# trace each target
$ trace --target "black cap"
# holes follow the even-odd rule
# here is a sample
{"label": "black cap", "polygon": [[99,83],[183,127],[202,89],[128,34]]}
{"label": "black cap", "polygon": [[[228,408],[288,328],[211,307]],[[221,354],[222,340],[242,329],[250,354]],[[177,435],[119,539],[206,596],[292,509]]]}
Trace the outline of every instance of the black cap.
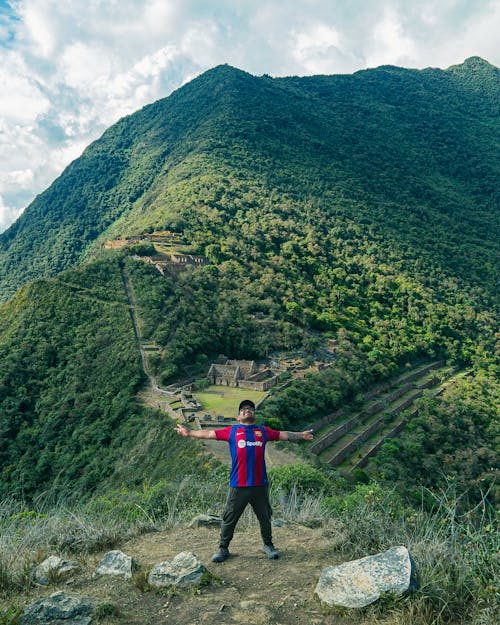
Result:
{"label": "black cap", "polygon": [[255,410],[255,406],[254,402],[248,399],[241,401],[241,404],[240,402],[238,411],[239,413],[243,408],[248,407],[254,410]]}

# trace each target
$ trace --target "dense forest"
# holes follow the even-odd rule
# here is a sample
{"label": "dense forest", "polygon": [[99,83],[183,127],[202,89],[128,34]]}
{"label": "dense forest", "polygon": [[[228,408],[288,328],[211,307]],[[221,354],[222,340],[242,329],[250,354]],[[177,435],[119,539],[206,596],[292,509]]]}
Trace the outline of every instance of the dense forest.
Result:
{"label": "dense forest", "polygon": [[295,246],[321,247],[326,229],[333,244],[353,238],[378,245],[382,238],[399,258],[418,260],[427,274],[443,269],[448,276],[495,290],[498,189],[498,97],[499,69],[476,57],[445,71],[432,69],[418,71],[386,66],[349,75],[300,78],[256,77],[226,65],[205,73],[169,96],[119,121],[88,147],[0,238],[0,292],[5,300],[25,281],[54,274],[81,261],[96,245],[96,240],[157,227],[183,231],[195,248],[205,250],[215,261],[235,257],[250,245],[269,257],[290,254]]}
{"label": "dense forest", "polygon": [[[387,66],[346,76],[295,78],[255,77],[225,65],[209,71],[171,95],[116,123],[63,173],[0,238],[0,272],[3,303],[0,314],[0,492],[32,497],[50,484],[85,492],[101,484],[140,481],[152,476],[200,470],[205,460],[175,446],[168,419],[137,403],[136,393],[144,383],[123,278],[130,279],[140,316],[142,337],[161,347],[150,363],[164,385],[205,369],[214,356],[263,359],[300,350],[314,360],[327,339],[336,345],[336,366],[291,385],[265,403],[262,417],[279,427],[302,425],[354,399],[364,388],[397,373],[404,365],[438,357],[473,372],[472,382],[441,405],[428,404],[407,434],[381,452],[378,478],[394,481],[428,479],[447,464],[457,475],[464,464],[464,486],[491,477],[494,432],[495,348],[498,260],[498,69],[476,57],[447,70],[409,70]],[[103,246],[109,238],[164,229],[181,233],[188,251],[207,257],[208,265],[165,277],[133,256],[134,250],[108,251]],[[481,462],[463,461],[463,428],[469,426],[471,449],[484,449]],[[466,411],[478,416],[466,423]]]}

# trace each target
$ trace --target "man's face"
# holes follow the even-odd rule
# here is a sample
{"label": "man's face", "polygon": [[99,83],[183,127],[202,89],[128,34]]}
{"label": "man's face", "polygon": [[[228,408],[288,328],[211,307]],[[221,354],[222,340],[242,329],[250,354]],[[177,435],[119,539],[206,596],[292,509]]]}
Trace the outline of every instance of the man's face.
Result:
{"label": "man's face", "polygon": [[238,421],[242,423],[254,423],[255,421],[255,410],[249,406],[244,406],[240,411],[238,415]]}

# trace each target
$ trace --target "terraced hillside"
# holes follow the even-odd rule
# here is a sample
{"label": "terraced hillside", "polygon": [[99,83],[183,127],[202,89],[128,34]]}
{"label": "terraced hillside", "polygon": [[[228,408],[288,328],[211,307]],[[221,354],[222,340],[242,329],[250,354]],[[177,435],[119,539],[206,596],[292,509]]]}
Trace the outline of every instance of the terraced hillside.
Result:
{"label": "terraced hillside", "polygon": [[318,457],[321,461],[344,471],[348,471],[365,466],[370,458],[376,454],[386,439],[398,435],[409,421],[418,413],[418,409],[411,410],[413,404],[423,393],[425,389],[435,389],[439,392],[440,385],[454,373],[441,362],[437,361],[419,367],[387,383],[369,391],[363,396],[364,404],[354,412],[347,409],[341,409],[324,417],[314,424],[317,432],[317,440],[310,446],[310,452]]}

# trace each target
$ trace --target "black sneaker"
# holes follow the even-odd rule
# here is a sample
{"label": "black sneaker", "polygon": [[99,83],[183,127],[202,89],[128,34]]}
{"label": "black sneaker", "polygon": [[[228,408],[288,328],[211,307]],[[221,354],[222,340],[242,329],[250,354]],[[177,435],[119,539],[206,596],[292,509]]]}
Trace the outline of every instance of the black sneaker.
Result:
{"label": "black sneaker", "polygon": [[279,557],[279,552],[272,543],[270,544],[266,544],[262,547],[262,551],[267,555],[269,559],[278,559]]}
{"label": "black sneaker", "polygon": [[219,548],[212,558],[213,563],[214,562],[222,562],[226,560],[229,556],[230,554],[228,548],[223,547],[219,547]]}

